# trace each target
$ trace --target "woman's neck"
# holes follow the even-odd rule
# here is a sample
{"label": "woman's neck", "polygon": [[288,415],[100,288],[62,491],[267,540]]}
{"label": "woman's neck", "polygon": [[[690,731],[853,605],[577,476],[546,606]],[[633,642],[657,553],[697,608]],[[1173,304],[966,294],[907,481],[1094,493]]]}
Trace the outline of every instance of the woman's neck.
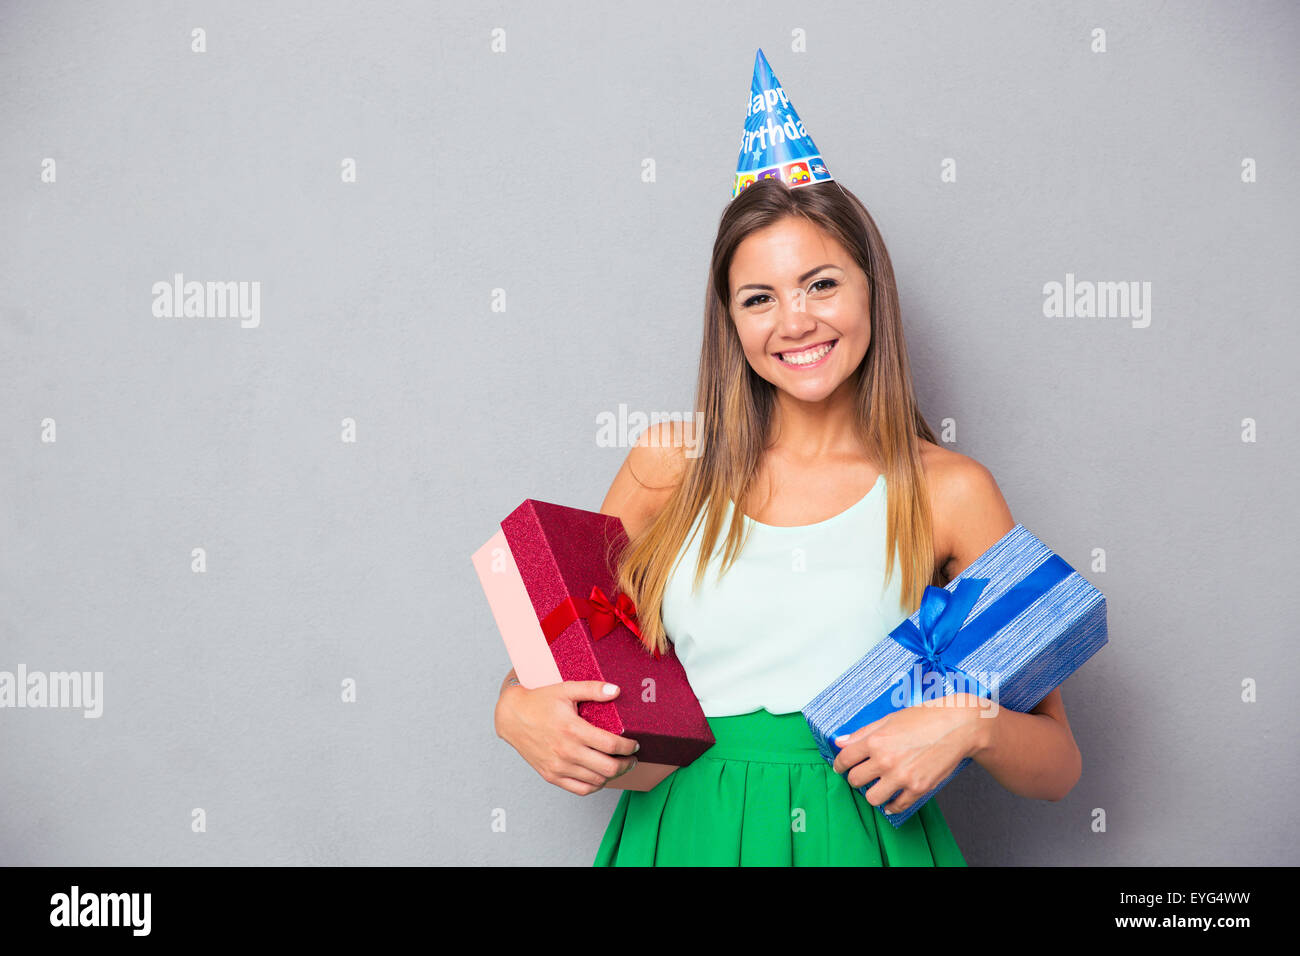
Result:
{"label": "woman's neck", "polygon": [[859,455],[863,451],[856,423],[856,389],[854,379],[846,379],[828,398],[818,402],[804,402],[781,390],[777,390],[772,430],[775,441],[768,449],[794,459],[808,461],[842,455]]}

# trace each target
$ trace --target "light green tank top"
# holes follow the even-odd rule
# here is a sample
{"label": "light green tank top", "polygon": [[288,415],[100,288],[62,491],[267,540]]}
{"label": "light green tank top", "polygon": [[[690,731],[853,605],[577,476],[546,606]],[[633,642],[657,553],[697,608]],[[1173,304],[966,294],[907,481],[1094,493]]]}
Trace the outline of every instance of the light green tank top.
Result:
{"label": "light green tank top", "polygon": [[909,615],[900,605],[901,573],[897,557],[889,583],[884,581],[887,485],[882,473],[868,493],[848,509],[828,519],[809,525],[786,527],[763,524],[745,516],[749,536],[744,548],[719,582],[716,578],[727,527],[725,523],[698,593],[690,593],[700,546],[701,509],[665,586],[661,612],[665,628],[706,717],[731,716],[765,709],[774,714],[798,711]]}

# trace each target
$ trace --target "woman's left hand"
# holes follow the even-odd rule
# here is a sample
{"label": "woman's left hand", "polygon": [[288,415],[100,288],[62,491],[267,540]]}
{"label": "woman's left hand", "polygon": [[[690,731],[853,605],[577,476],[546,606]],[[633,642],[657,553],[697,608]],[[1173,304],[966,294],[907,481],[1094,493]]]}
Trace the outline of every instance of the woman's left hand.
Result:
{"label": "woman's left hand", "polygon": [[988,708],[988,702],[972,694],[953,694],[904,708],[879,719],[836,741],[841,750],[832,765],[837,774],[848,771],[846,779],[856,789],[876,778],[880,779],[864,792],[868,802],[875,806],[883,804],[897,791],[902,791],[885,810],[892,814],[902,813],[949,775],[960,761],[974,752],[978,719]]}

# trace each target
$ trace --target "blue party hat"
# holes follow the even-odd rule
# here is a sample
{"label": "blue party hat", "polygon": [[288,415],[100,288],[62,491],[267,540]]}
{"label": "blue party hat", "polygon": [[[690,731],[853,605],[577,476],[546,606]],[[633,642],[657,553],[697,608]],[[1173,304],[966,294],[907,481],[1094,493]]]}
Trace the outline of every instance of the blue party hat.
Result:
{"label": "blue party hat", "polygon": [[760,49],[756,55],[745,127],[733,187],[732,199],[758,179],[779,178],[792,188],[832,180],[816,146]]}

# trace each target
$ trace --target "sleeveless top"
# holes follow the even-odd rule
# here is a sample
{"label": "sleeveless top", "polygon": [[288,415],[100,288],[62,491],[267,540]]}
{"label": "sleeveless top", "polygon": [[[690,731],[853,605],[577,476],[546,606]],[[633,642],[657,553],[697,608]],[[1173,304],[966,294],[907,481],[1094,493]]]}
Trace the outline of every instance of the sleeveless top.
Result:
{"label": "sleeveless top", "polygon": [[[717,579],[727,526],[724,522],[713,556],[697,593],[691,593],[699,550],[704,509],[697,515],[665,586],[661,609],[664,627],[706,717],[736,716],[763,709],[775,714],[798,711],[909,615],[900,605],[901,575],[897,554],[891,579],[885,583],[886,482],[883,473],[869,492],[851,507],[821,522],[800,526],[771,526],[744,516],[749,537],[733,564]],[[728,501],[729,515],[735,512],[735,502]]]}

